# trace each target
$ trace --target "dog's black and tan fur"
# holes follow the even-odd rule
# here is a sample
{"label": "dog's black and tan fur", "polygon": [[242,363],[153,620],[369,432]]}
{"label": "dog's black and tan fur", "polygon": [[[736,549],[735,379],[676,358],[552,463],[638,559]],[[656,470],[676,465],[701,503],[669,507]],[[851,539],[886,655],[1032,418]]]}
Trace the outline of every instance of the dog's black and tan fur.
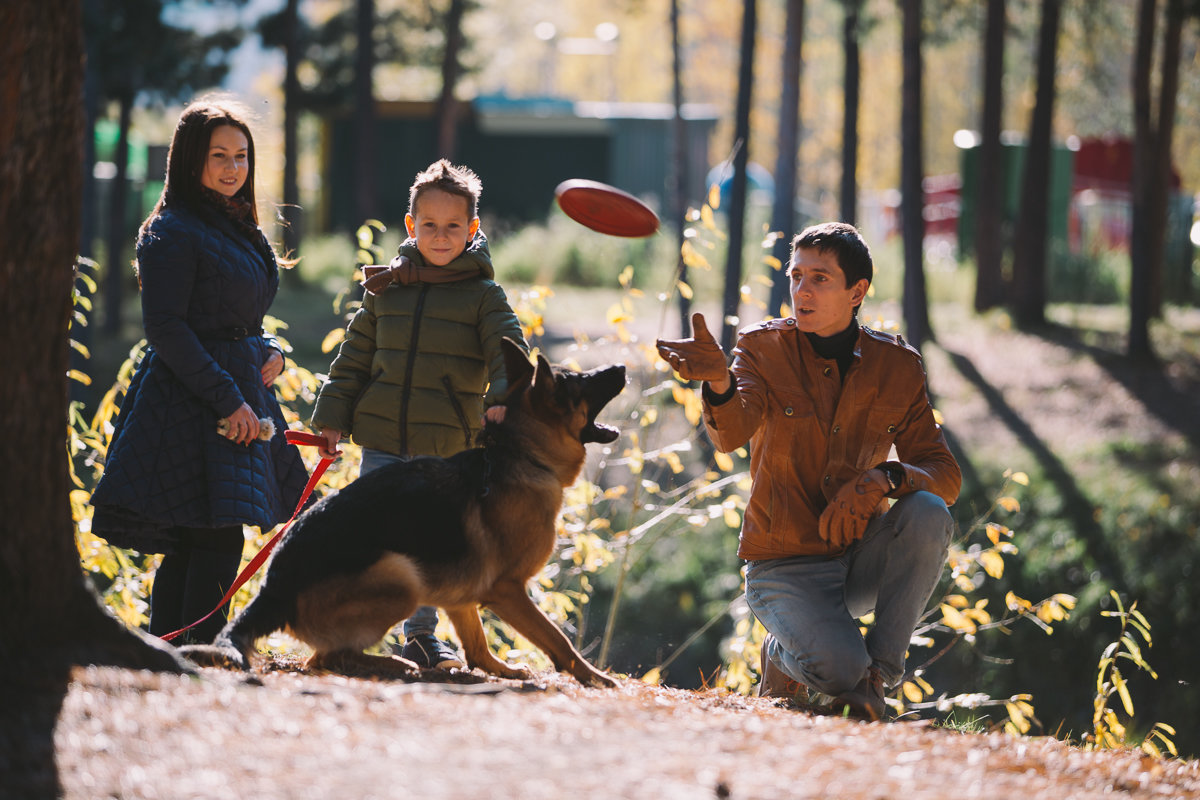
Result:
{"label": "dog's black and tan fur", "polygon": [[549,656],[556,668],[587,684],[611,686],[615,681],[592,667],[530,598],[526,586],[552,556],[563,490],[575,481],[585,461],[585,443],[614,441],[618,431],[595,423],[596,414],[624,388],[625,368],[617,365],[581,373],[554,368],[539,354],[535,367],[515,343],[504,341],[509,386],[504,422],[485,426],[482,446],[448,458],[420,457],[373,471],[304,511],[279,543],[257,596],[221,631],[213,645],[186,646],[182,652],[197,663],[248,668],[259,637],[284,629],[314,649],[307,667],[335,672],[401,676],[417,669],[409,660],[363,653],[421,604],[444,608],[458,635],[469,666],[505,677],[528,678],[528,669],[496,659],[487,646],[477,607],[486,606]]}

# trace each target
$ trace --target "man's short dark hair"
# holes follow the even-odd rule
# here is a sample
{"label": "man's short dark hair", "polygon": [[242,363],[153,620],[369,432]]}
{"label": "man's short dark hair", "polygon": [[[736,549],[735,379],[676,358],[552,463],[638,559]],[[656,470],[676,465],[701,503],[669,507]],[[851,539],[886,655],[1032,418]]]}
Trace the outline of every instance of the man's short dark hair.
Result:
{"label": "man's short dark hair", "polygon": [[865,279],[870,283],[873,279],[873,261],[867,244],[854,226],[839,222],[828,222],[808,227],[794,237],[792,244],[792,256],[800,249],[812,249],[822,253],[833,253],[845,276],[847,289],[861,279]]}

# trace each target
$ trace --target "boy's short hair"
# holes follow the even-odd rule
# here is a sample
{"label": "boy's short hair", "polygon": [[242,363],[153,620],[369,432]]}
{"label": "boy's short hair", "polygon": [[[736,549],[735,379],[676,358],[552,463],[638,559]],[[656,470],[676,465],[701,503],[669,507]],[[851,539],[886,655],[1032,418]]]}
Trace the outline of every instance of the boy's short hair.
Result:
{"label": "boy's short hair", "polygon": [[867,244],[854,226],[839,222],[827,222],[808,227],[794,237],[792,244],[792,256],[800,249],[812,249],[822,253],[833,253],[845,276],[846,288],[850,287],[860,279],[866,279],[869,285],[873,279],[873,261]]}
{"label": "boy's short hair", "polygon": [[449,194],[460,196],[468,201],[468,219],[473,219],[477,216],[479,199],[482,191],[482,183],[478,176],[467,167],[452,165],[448,160],[443,158],[435,162],[417,175],[410,189],[409,206],[409,213],[415,215],[417,199],[425,191],[434,187]]}

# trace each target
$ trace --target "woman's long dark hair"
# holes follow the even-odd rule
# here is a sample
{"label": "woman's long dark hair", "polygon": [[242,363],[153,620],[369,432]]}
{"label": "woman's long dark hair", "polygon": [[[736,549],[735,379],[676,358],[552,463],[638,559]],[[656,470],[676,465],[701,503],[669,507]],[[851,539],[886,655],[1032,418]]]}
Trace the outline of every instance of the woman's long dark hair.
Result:
{"label": "woman's long dark hair", "polygon": [[181,114],[175,130],[168,154],[164,188],[157,203],[141,226],[141,232],[166,207],[174,205],[196,208],[202,203],[201,178],[208,155],[209,144],[213,130],[223,125],[233,126],[245,134],[248,145],[248,172],[246,182],[235,195],[249,202],[255,224],[258,224],[254,182],[256,161],[253,136],[238,104],[218,99],[201,99],[189,105]]}

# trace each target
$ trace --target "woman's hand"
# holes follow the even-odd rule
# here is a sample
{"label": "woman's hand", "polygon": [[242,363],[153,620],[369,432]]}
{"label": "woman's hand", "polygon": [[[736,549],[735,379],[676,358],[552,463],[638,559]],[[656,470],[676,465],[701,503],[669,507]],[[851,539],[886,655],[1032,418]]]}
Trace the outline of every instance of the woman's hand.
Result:
{"label": "woman's hand", "polygon": [[258,417],[247,404],[243,403],[241,407],[227,418],[229,425],[228,431],[225,435],[228,439],[238,444],[247,445],[257,439],[260,425]]}
{"label": "woman's hand", "polygon": [[490,407],[485,411],[483,419],[485,423],[489,422],[498,424],[504,421],[505,415],[505,405],[496,405]]}
{"label": "woman's hand", "polygon": [[271,386],[282,372],[284,368],[285,364],[283,356],[279,351],[269,347],[269,355],[266,361],[261,368],[262,379],[265,386]]}

